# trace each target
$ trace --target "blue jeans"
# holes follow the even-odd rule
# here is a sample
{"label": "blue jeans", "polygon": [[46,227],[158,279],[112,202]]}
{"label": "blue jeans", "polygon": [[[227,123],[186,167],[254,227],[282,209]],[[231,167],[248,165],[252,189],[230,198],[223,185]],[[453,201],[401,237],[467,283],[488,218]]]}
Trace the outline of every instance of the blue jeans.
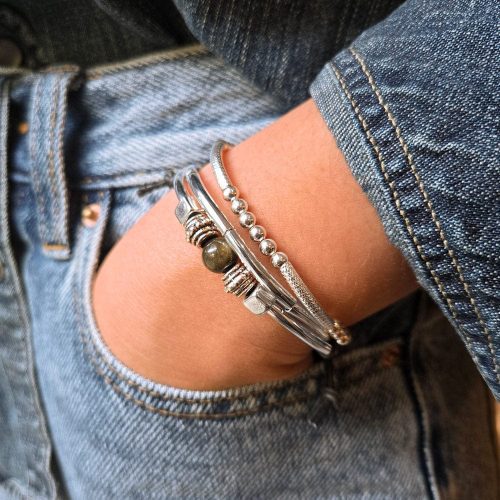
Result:
{"label": "blue jeans", "polygon": [[[438,498],[445,491],[458,492],[461,498],[495,499],[497,486],[491,405],[484,385],[459,339],[435,305],[420,292],[354,327],[355,344],[331,362],[319,362],[295,379],[211,392],[188,391],[155,383],[132,372],[110,353],[98,332],[91,308],[91,282],[100,261],[113,245],[170,187],[169,181],[179,167],[207,162],[210,145],[218,136],[237,143],[266,125],[283,111],[277,101],[257,89],[201,47],[190,47],[119,65],[96,68],[81,74],[76,67],[63,66],[36,73],[1,74],[0,255],[0,498],[53,498],[58,495],[84,499],[139,498]],[[101,207],[96,224],[85,224],[81,212],[92,203]]]}

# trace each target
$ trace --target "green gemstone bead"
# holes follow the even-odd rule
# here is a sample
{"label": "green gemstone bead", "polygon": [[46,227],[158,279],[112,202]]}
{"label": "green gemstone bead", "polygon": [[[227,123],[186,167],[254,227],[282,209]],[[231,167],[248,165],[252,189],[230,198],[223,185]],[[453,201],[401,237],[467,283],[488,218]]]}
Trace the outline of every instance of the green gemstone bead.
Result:
{"label": "green gemstone bead", "polygon": [[223,273],[237,262],[237,256],[225,239],[222,237],[218,237],[210,240],[203,248],[202,255],[203,263],[210,271],[218,273]]}

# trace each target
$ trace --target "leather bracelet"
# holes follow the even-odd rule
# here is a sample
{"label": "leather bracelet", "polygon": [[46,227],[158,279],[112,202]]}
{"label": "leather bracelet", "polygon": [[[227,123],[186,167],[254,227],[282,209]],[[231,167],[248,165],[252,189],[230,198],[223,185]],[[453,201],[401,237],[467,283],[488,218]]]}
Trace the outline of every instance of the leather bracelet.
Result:
{"label": "leather bracelet", "polygon": [[266,237],[266,228],[256,224],[256,216],[248,210],[248,203],[239,196],[239,191],[231,181],[224,164],[222,156],[224,149],[233,146],[223,140],[219,140],[214,143],[211,153],[210,161],[216,180],[225,200],[231,204],[231,211],[239,217],[240,225],[248,230],[252,240],[259,244],[259,248],[262,254],[270,257],[272,265],[278,269],[302,304],[325,328],[333,339],[340,345],[347,345],[350,341],[350,334],[338,321],[329,317],[304,282],[284,252],[279,252],[275,240]]}
{"label": "leather bracelet", "polygon": [[[174,178],[174,188],[179,201],[175,211],[177,219],[184,227],[187,241],[201,248],[204,263],[211,271],[223,273],[224,291],[244,298],[243,303],[254,314],[267,313],[281,325],[325,357],[332,354],[331,333],[327,327],[298,300],[281,285],[267,270],[248,247],[210,195],[194,167],[189,167],[179,171]],[[185,187],[186,181],[192,194],[188,194]]]}

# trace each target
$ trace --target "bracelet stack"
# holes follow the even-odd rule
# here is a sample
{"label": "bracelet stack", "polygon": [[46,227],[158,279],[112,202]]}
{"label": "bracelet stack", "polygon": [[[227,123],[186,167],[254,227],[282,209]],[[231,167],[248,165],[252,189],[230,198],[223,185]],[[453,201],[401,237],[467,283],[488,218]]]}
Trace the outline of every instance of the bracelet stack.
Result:
{"label": "bracelet stack", "polygon": [[[232,212],[238,215],[241,226],[249,231],[250,238],[257,243],[262,254],[269,257],[273,266],[279,269],[292,291],[294,296],[272,276],[249,248],[209,194],[194,167],[179,170],[174,179],[174,188],[179,200],[176,210],[177,219],[184,227],[187,241],[201,248],[204,265],[211,271],[223,274],[224,290],[237,296],[244,296],[243,304],[255,314],[269,314],[281,325],[324,356],[329,356],[332,351],[332,340],[341,345],[348,344],[351,335],[338,322],[327,315],[290,262],[285,253],[277,251],[277,245],[274,240],[267,238],[265,229],[256,223],[256,216],[248,210],[248,203],[238,196],[238,190],[231,182],[223,163],[222,152],[229,144],[218,140],[212,149],[211,162],[215,177],[224,197],[230,204]],[[186,191],[185,182],[190,187],[191,195]]]}

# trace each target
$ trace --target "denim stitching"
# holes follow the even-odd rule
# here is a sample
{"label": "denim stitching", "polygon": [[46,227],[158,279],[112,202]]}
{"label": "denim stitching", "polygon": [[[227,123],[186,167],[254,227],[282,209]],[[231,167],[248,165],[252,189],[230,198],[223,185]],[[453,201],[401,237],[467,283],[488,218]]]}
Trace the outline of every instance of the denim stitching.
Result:
{"label": "denim stitching", "polygon": [[[49,471],[49,464],[52,451],[52,446],[46,431],[45,423],[46,421],[45,416],[40,406],[38,390],[30,396],[35,413],[41,420],[41,428],[38,422],[30,422],[29,426],[33,428],[37,427],[37,433],[41,435],[43,440],[46,444],[45,449],[40,452],[44,466],[34,465],[33,470],[41,477],[43,484],[43,489],[47,488],[50,495],[54,490],[54,485],[52,476]],[[22,287],[16,273],[13,273],[12,278],[14,285],[14,295],[20,315],[23,333],[21,341],[26,355],[24,365],[26,369],[24,370],[30,382],[37,388],[34,380],[33,369],[33,347],[27,336],[30,334],[30,326],[29,322],[26,302],[23,298],[22,293]],[[3,213],[7,214],[8,192],[8,183],[7,172],[8,168],[3,168],[0,164],[0,180],[5,181],[5,185],[3,189],[0,188],[0,204],[0,208]],[[1,87],[1,112],[3,116],[8,118],[9,106],[9,82],[2,82]],[[26,482],[29,490],[32,490],[33,484],[32,474],[28,473]],[[6,258],[10,260],[10,264],[15,261],[9,246],[8,247]],[[6,239],[9,240],[9,225],[7,224],[5,235]],[[14,398],[18,406],[18,399],[17,394]],[[35,109],[37,109],[38,103],[35,103]],[[25,455],[27,450],[23,450]],[[31,461],[26,460],[27,464]]]}
{"label": "denim stitching", "polygon": [[[183,168],[176,165],[168,167],[159,168],[152,170],[131,171],[126,173],[122,172],[115,174],[103,174],[91,176],[86,176],[81,179],[81,182],[84,184],[93,183],[91,182],[106,180],[115,179],[130,176],[150,175],[159,174],[165,172],[165,174],[169,173],[174,173],[178,170]],[[189,166],[190,164],[185,165]]]}
{"label": "denim stitching", "polygon": [[[84,326],[81,321],[80,314],[78,314],[78,322],[85,351],[95,371],[114,391],[125,399],[149,411],[166,416],[195,419],[199,418],[214,419],[229,418],[253,414],[264,409],[279,407],[284,407],[299,402],[305,401],[313,396],[304,388],[299,394],[289,398],[283,398],[275,402],[269,402],[271,394],[263,394],[268,402],[261,404],[257,404],[244,410],[231,410],[221,413],[204,413],[197,412],[189,413],[158,408],[145,402],[131,394],[125,391],[110,377],[106,374],[99,364],[99,361],[103,362],[120,380],[132,386],[136,385],[115,371],[108,361],[101,357],[101,354],[96,352],[96,347],[95,345],[92,353],[88,341],[85,337],[84,330]],[[174,401],[179,403],[192,404],[215,403],[225,401],[234,402],[244,399],[249,399],[255,396],[261,396],[262,393],[255,392],[233,397],[223,397],[211,399],[207,398],[184,398],[172,395],[168,396],[150,391],[144,388],[138,386],[134,388],[139,389],[148,396],[158,399],[164,402]],[[75,300],[78,300],[75,293]],[[84,307],[81,303],[80,307]]]}
{"label": "denim stitching", "polygon": [[419,382],[415,372],[415,344],[419,334],[425,326],[421,319],[427,315],[429,303],[425,300],[424,305],[425,309],[420,305],[416,328],[412,328],[409,336],[404,345],[403,355],[405,356],[405,362],[403,363],[404,373],[406,377],[411,399],[413,400],[415,415],[419,429],[419,445],[421,465],[429,495],[433,499],[439,499],[439,491],[436,485],[434,470],[435,471],[433,456],[429,446],[429,442],[431,433],[428,408],[427,409],[423,395],[423,390]]}
{"label": "denim stitching", "polygon": [[75,72],[79,71],[79,67],[75,65],[67,64],[62,64],[64,65],[53,66],[45,68],[40,70],[39,73],[52,75],[53,74],[61,74],[69,72]]}
{"label": "denim stitching", "polygon": [[493,359],[494,369],[498,383],[500,380],[500,375],[497,364],[495,352],[490,332],[477,306],[476,300],[472,296],[469,285],[466,281],[461,267],[456,256],[450,247],[434,208],[416,166],[412,155],[407,144],[402,135],[401,130],[375,82],[373,77],[361,56],[351,47],[350,51],[360,66],[386,115],[395,132],[408,164],[414,177],[425,204],[430,213],[440,239],[458,275],[460,281],[468,298],[470,303],[487,339],[489,349]]}
{"label": "denim stitching", "polygon": [[[408,232],[414,243],[420,257],[429,271],[440,292],[445,300],[454,319],[458,322],[456,310],[454,304],[447,294],[441,281],[438,275],[424,254],[423,248],[414,232],[414,231],[404,209],[401,204],[399,194],[396,189],[394,181],[391,181],[385,165],[385,162],[379,146],[371,132],[368,125],[351,93],[348,88],[343,77],[334,65],[330,64],[346,96],[350,102],[358,118],[367,137],[375,152],[383,175],[390,189],[398,211],[403,220]],[[477,359],[471,347],[468,335],[464,335],[465,341],[476,363]]]}
{"label": "denim stitching", "polygon": [[114,74],[120,71],[146,67],[155,65],[167,61],[173,61],[187,57],[198,55],[209,55],[210,53],[207,48],[200,44],[197,44],[183,48],[170,50],[165,52],[146,57],[142,57],[128,61],[129,62],[102,66],[98,66],[90,69],[85,72],[86,79],[90,81],[92,80],[96,80],[104,76]]}
{"label": "denim stitching", "polygon": [[[195,404],[196,403],[219,403],[225,401],[237,401],[251,397],[262,396],[266,389],[255,390],[242,394],[237,394],[233,396],[218,396],[213,398],[207,397],[191,398],[172,395],[166,395],[154,390],[143,387],[138,383],[126,378],[123,374],[119,373],[115,367],[111,365],[109,361],[103,357],[103,354],[99,352],[98,348],[92,340],[89,341],[88,335],[83,335],[82,340],[86,351],[89,356],[93,358],[99,358],[91,360],[94,364],[97,360],[102,363],[121,381],[128,385],[131,389],[135,389],[143,393],[148,396],[167,402],[172,401]],[[313,373],[309,378],[304,377],[302,382],[307,383],[307,381],[321,375],[321,371],[317,373]],[[286,384],[278,388],[279,389],[286,388]],[[83,309],[83,303],[79,305]],[[276,388],[269,389],[275,391]],[[92,348],[89,344],[92,343]],[[81,329],[83,325],[80,325]]]}
{"label": "denim stitching", "polygon": [[208,413],[204,412],[194,413],[177,412],[168,410],[163,408],[158,408],[139,399],[130,394],[126,393],[97,366],[93,363],[96,371],[112,389],[126,400],[150,412],[159,414],[163,416],[190,419],[199,419],[218,420],[228,418],[232,418],[251,415],[268,409],[284,407],[289,405],[307,401],[310,395],[306,394],[287,399],[286,398],[276,402],[269,402],[265,404],[252,407],[245,410],[241,410],[229,411],[225,413]]}

